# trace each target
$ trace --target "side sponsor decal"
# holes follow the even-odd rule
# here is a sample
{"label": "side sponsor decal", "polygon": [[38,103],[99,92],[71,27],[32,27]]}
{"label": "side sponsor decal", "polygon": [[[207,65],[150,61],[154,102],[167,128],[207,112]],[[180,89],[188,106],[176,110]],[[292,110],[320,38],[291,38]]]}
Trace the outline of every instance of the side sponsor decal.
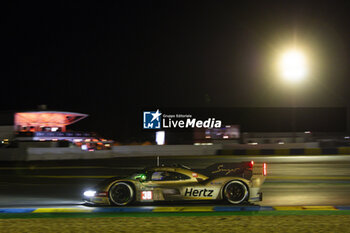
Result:
{"label": "side sponsor decal", "polygon": [[224,165],[222,164],[220,165],[218,165],[217,170],[210,172],[213,174],[223,172],[226,174],[224,175],[228,175],[232,173],[233,174],[238,173],[236,172],[240,171],[241,168],[224,168]]}
{"label": "side sponsor decal", "polygon": [[214,190],[212,189],[205,189],[207,188],[202,189],[186,188],[185,191],[184,196],[197,197],[213,197],[213,194]]}

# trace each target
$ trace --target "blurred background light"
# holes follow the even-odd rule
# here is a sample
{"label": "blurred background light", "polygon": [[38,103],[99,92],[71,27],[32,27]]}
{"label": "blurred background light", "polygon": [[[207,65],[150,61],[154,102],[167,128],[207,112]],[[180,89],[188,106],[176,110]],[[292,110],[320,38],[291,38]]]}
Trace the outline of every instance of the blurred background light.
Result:
{"label": "blurred background light", "polygon": [[159,145],[164,145],[165,143],[165,131],[157,131],[156,134],[156,144]]}

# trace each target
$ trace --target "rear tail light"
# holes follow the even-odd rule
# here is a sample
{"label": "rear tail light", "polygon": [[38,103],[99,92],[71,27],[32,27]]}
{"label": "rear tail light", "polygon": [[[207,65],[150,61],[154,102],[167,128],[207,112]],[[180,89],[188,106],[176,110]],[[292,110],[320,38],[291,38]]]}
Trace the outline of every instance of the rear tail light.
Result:
{"label": "rear tail light", "polygon": [[252,168],[254,164],[254,161],[250,161],[248,165],[251,169]]}
{"label": "rear tail light", "polygon": [[267,164],[265,163],[263,163],[263,175],[266,176],[267,174]]}

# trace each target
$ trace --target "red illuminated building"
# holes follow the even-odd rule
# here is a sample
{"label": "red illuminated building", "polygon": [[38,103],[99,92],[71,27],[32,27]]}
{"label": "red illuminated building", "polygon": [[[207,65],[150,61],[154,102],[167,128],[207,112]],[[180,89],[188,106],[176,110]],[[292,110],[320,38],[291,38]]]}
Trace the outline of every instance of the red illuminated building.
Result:
{"label": "red illuminated building", "polygon": [[35,112],[19,112],[15,113],[14,120],[15,131],[20,132],[66,132],[66,126],[74,123],[78,121],[87,117],[89,115],[78,113],[68,112],[46,111],[37,111]]}
{"label": "red illuminated building", "polygon": [[74,145],[81,146],[85,150],[95,149],[98,148],[105,149],[110,147],[113,141],[108,141],[105,139],[99,137],[94,133],[85,132],[67,131],[66,126],[77,122],[89,116],[86,114],[71,112],[45,111],[32,111],[30,112],[18,112],[14,114],[14,129],[17,141],[66,141],[74,143]]}

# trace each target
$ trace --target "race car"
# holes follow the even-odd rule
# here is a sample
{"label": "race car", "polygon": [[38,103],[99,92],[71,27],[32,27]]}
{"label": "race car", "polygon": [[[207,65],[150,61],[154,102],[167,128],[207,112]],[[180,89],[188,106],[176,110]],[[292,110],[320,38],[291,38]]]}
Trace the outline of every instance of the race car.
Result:
{"label": "race car", "polygon": [[124,206],[139,202],[175,201],[224,200],[231,204],[241,204],[245,202],[254,202],[262,200],[262,194],[260,188],[266,177],[267,171],[267,167],[266,163],[254,163],[254,160],[249,162],[233,163],[219,163],[209,166],[200,173],[183,165],[153,167],[145,169],[124,179],[111,178],[104,181],[97,185],[94,189],[85,190],[83,200],[89,204],[95,204]]}

